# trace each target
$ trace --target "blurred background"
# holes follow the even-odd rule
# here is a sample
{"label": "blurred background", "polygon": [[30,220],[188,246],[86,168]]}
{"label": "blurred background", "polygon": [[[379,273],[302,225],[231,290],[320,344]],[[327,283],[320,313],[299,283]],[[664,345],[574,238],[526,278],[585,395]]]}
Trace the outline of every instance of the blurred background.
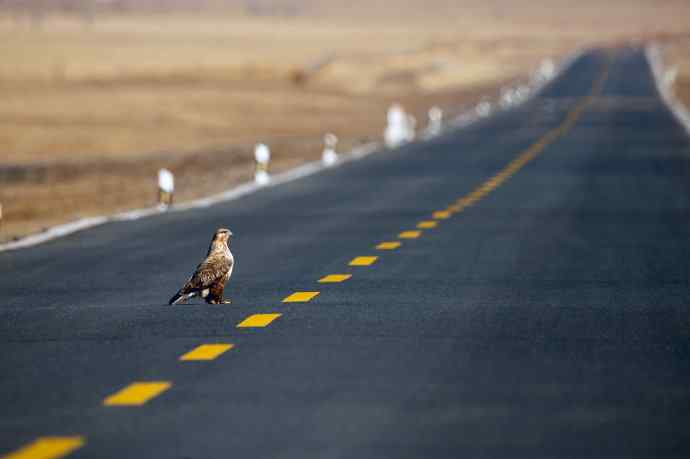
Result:
{"label": "blurred background", "polygon": [[163,166],[175,172],[177,202],[220,191],[253,178],[253,148],[256,141],[269,144],[273,153],[272,173],[320,158],[326,131],[339,135],[339,150],[382,137],[388,105],[397,101],[422,121],[431,105],[438,105],[451,115],[487,96],[495,97],[501,86],[526,80],[544,58],[560,58],[580,47],[619,46],[656,41],[662,45],[665,61],[678,69],[674,92],[686,102],[690,102],[690,1],[680,0],[529,0],[359,0],[344,2],[332,0],[0,0],[0,241],[10,240],[69,220],[156,204],[156,171]]}

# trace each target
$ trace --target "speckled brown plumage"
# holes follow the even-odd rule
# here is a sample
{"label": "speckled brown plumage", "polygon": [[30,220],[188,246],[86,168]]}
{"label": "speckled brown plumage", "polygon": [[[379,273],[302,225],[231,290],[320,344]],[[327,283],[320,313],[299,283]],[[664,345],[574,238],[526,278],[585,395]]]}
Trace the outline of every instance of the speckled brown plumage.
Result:
{"label": "speckled brown plumage", "polygon": [[223,297],[224,288],[232,273],[234,265],[234,258],[229,249],[229,239],[232,235],[231,231],[221,227],[215,232],[206,257],[198,266],[190,278],[185,284],[169,301],[170,305],[181,303],[195,296],[201,296],[207,303],[212,304],[231,303]]}

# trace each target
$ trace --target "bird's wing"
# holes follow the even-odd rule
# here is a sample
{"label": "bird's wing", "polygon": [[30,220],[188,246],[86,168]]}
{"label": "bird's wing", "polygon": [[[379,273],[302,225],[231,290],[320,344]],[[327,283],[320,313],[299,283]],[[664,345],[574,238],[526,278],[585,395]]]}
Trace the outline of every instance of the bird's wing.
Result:
{"label": "bird's wing", "polygon": [[202,290],[208,288],[216,282],[224,278],[230,268],[230,264],[224,258],[216,257],[209,257],[200,264],[184,288],[186,290]]}

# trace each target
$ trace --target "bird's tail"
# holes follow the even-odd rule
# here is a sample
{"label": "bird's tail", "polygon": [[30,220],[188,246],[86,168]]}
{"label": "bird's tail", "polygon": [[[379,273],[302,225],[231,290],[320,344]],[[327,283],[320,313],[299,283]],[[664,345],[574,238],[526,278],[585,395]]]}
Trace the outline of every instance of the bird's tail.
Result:
{"label": "bird's tail", "polygon": [[175,305],[187,300],[188,299],[194,296],[194,293],[182,293],[182,290],[180,290],[170,299],[168,304],[171,305]]}

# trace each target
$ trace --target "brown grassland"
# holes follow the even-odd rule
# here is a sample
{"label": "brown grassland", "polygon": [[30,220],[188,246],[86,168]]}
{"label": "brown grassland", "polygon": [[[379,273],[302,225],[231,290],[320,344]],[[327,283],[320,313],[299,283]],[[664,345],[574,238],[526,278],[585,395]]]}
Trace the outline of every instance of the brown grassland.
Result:
{"label": "brown grassland", "polygon": [[558,57],[584,46],[617,45],[654,39],[664,43],[668,60],[680,66],[677,93],[690,102],[690,2],[613,1],[603,5],[595,0],[542,2],[438,0],[427,2],[350,3],[348,8],[322,1],[308,14],[293,16],[252,16],[240,11],[185,14],[112,14],[99,16],[90,25],[66,16],[48,16],[38,28],[5,15],[0,17],[0,198],[3,208],[0,242],[80,217],[105,214],[155,203],[155,170],[168,166],[176,175],[178,200],[187,200],[219,191],[252,178],[252,145],[258,141],[269,143],[274,154],[273,172],[320,157],[322,134],[333,131],[341,138],[341,151],[367,139],[379,138],[384,127],[386,107],[398,100],[424,124],[426,110],[435,103],[452,112],[495,92],[502,83],[524,78],[546,57]]}

